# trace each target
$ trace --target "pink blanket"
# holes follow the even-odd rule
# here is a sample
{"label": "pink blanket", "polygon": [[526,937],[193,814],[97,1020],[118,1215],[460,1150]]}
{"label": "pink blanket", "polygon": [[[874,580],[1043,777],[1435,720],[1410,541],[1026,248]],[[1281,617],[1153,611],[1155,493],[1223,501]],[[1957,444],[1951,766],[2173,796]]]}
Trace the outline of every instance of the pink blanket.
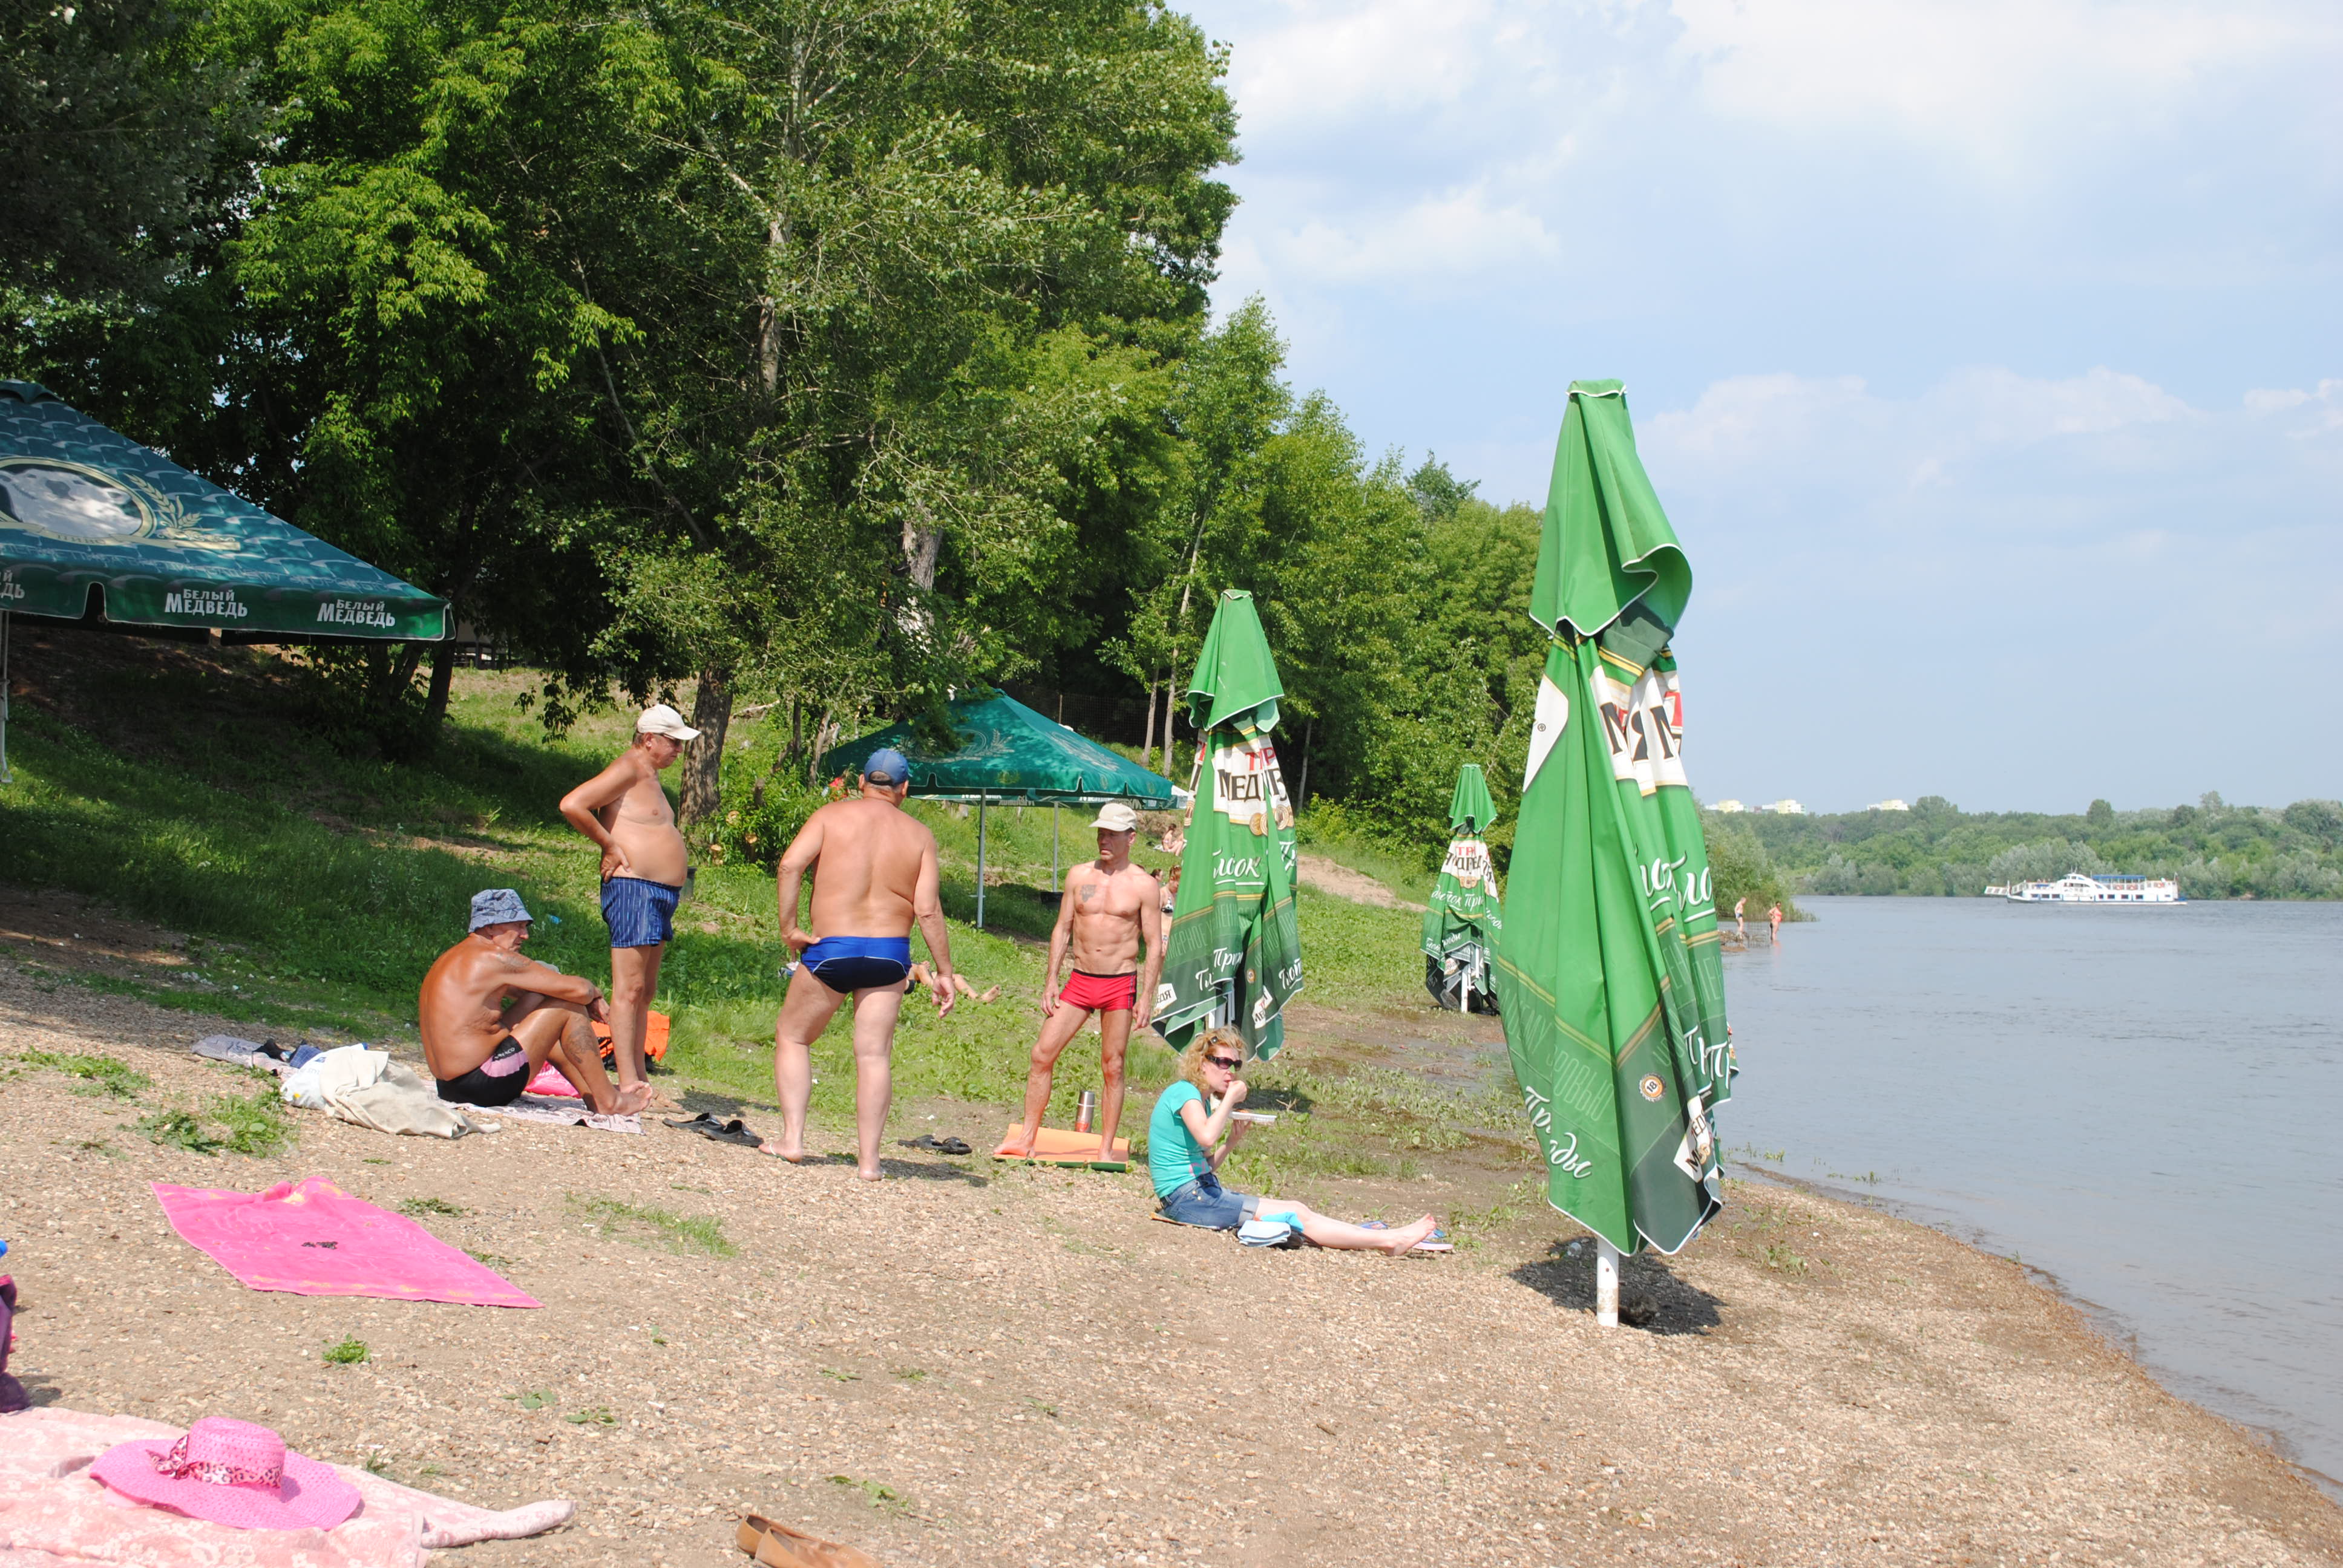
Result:
{"label": "pink blanket", "polygon": [[153,1183],[166,1217],[183,1239],[212,1258],[248,1288],[312,1295],[352,1295],[533,1309],[541,1304],[461,1251],[437,1239],[415,1221],[350,1196],[325,1179],[312,1177],[297,1184],[282,1183],[258,1195]]}
{"label": "pink blanket", "polygon": [[548,1062],[538,1069],[524,1091],[529,1094],[582,1099],[580,1092],[558,1068]]}
{"label": "pink blanket", "polygon": [[136,1418],[103,1416],[50,1407],[0,1417],[0,1568],[49,1568],[49,1564],[98,1563],[164,1568],[236,1564],[242,1568],[422,1568],[427,1551],[495,1539],[516,1539],[558,1527],[575,1515],[575,1503],[557,1499],[498,1513],[409,1489],[361,1471],[337,1464],[336,1473],[358,1489],[363,1501],[358,1513],[331,1530],[249,1531],[210,1523],[127,1499],[84,1474],[96,1457],[119,1442],[151,1437],[176,1439],[182,1429]]}

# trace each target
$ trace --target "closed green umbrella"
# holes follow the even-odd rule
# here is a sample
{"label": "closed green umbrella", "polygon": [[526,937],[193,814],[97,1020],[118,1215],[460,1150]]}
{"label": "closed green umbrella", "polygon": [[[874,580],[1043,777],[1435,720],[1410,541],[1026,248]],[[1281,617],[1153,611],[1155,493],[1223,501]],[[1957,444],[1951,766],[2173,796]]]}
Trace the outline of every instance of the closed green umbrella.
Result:
{"label": "closed green umbrella", "polygon": [[1722,1188],[1713,1112],[1731,1094],[1731,1060],[1708,862],[1682,759],[1682,709],[1670,640],[1690,596],[1690,568],[1642,467],[1619,382],[1574,382],[1558,447],[1530,614],[1552,637],[1535,710],[1512,858],[1497,978],[1510,1055],[1545,1159],[1548,1201],[1599,1236],[1598,1314],[1615,1322],[1615,1255],[1650,1245],[1677,1251],[1721,1206]]}
{"label": "closed green umbrella", "polygon": [[1502,926],[1499,889],[1484,837],[1495,811],[1480,765],[1468,763],[1461,767],[1449,811],[1452,838],[1423,919],[1422,944],[1427,961],[1426,986],[1439,1004],[1451,1010],[1493,1013],[1497,1009],[1489,967]]}
{"label": "closed green umbrella", "polygon": [[1303,984],[1294,897],[1296,858],[1292,809],[1271,738],[1282,690],[1251,593],[1232,589],[1222,593],[1189,688],[1192,720],[1199,731],[1198,769],[1155,1021],[1169,1041],[1182,1049],[1202,1026],[1233,1024],[1256,1059],[1271,1058],[1282,1046],[1282,1007]]}

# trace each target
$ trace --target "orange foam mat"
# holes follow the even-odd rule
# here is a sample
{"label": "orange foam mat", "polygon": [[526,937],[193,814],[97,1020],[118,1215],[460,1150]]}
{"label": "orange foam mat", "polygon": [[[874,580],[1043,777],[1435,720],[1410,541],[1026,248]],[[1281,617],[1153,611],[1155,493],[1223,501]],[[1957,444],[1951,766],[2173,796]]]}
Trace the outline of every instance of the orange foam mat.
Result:
{"label": "orange foam mat", "polygon": [[[1038,1131],[1031,1159],[1042,1161],[1087,1163],[1097,1161],[1100,1148],[1098,1134],[1044,1126]],[[1011,1151],[1023,1136],[1022,1121],[1010,1123],[1001,1145],[995,1151],[995,1157],[1021,1158]],[[1129,1161],[1129,1138],[1118,1135],[1112,1145],[1112,1159],[1117,1161]]]}

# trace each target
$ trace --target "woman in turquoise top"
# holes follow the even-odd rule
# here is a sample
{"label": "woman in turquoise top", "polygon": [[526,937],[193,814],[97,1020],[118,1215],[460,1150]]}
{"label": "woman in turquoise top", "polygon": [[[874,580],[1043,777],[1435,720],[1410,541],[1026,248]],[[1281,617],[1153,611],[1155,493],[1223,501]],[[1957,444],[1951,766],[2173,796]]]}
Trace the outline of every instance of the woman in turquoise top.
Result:
{"label": "woman in turquoise top", "polygon": [[1232,1117],[1246,1098],[1248,1087],[1241,1076],[1243,1045],[1234,1030],[1218,1029],[1201,1033],[1180,1059],[1181,1079],[1158,1097],[1149,1122],[1150,1168],[1162,1215],[1181,1223],[1219,1230],[1235,1229],[1249,1221],[1282,1221],[1313,1244],[1332,1249],[1381,1250],[1393,1256],[1415,1249],[1446,1248],[1431,1240],[1438,1227],[1432,1214],[1401,1229],[1372,1229],[1322,1217],[1299,1203],[1229,1191],[1220,1184],[1216,1171],[1249,1125]]}

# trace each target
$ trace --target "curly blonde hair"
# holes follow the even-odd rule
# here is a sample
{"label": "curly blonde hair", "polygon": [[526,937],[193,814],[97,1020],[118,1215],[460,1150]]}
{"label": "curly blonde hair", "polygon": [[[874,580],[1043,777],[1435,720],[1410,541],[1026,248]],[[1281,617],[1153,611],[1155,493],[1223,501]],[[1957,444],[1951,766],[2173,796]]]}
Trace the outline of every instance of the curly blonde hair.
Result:
{"label": "curly blonde hair", "polygon": [[1203,1077],[1206,1055],[1217,1045],[1225,1045],[1232,1048],[1241,1060],[1245,1053],[1242,1037],[1232,1027],[1222,1026],[1201,1032],[1182,1053],[1177,1065],[1178,1077],[1197,1088],[1208,1100],[1213,1096]]}

